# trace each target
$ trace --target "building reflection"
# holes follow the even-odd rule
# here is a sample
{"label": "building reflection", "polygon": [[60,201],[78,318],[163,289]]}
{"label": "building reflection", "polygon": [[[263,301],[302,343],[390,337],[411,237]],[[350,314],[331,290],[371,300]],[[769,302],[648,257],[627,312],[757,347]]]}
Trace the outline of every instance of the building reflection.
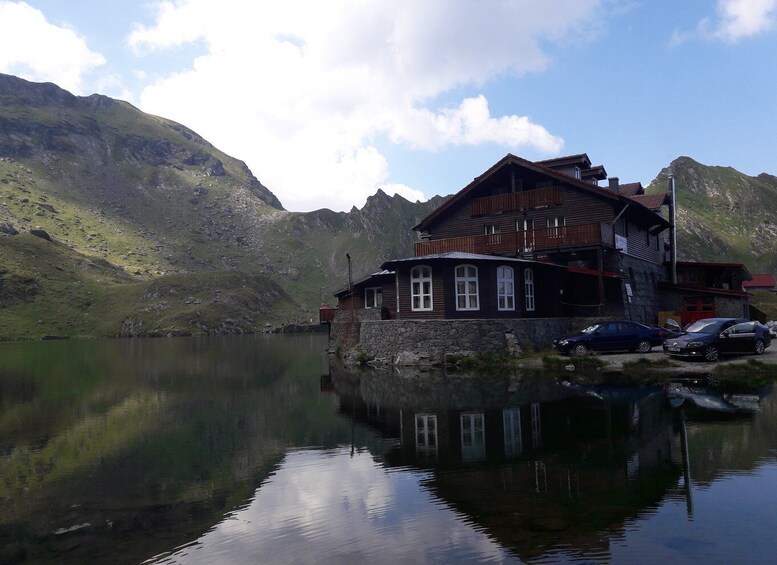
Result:
{"label": "building reflection", "polygon": [[331,374],[343,414],[397,442],[382,458],[390,466],[422,468],[431,471],[426,485],[436,496],[466,515],[525,560],[542,555],[550,548],[567,547],[572,551],[597,558],[608,553],[610,540],[621,532],[629,520],[656,507],[665,497],[682,495],[678,486],[682,472],[682,452],[674,430],[674,416],[662,391],[651,387],[623,386],[578,387],[560,384],[542,375],[514,375],[499,377],[398,374],[390,372],[365,372],[356,377],[334,366]]}

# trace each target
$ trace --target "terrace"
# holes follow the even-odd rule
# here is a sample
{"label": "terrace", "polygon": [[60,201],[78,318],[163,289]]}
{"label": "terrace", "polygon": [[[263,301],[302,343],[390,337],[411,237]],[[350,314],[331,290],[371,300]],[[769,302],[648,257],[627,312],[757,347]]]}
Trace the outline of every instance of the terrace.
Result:
{"label": "terrace", "polygon": [[613,246],[613,230],[611,225],[606,223],[589,223],[576,225],[483,235],[458,237],[435,240],[419,241],[415,243],[415,253],[417,257],[433,254],[438,254],[456,251],[477,254],[516,254],[581,247],[602,245]]}

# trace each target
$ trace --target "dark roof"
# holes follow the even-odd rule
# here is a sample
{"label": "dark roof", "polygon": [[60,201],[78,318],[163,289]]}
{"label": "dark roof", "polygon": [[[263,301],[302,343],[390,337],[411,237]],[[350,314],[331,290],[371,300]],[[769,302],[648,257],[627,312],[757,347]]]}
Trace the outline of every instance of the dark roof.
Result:
{"label": "dark roof", "polygon": [[640,182],[636,182],[632,183],[624,183],[619,185],[619,192],[625,196],[632,197],[639,194],[643,194],[644,190]]}
{"label": "dark roof", "polygon": [[587,169],[591,167],[591,161],[586,153],[579,153],[581,154],[576,154],[538,161],[536,163],[549,168],[575,164],[582,164]]}
{"label": "dark roof", "polygon": [[736,263],[701,262],[699,261],[677,261],[677,267],[693,267],[695,266],[709,268],[731,268],[740,269],[744,272],[746,280],[752,280],[753,276],[752,275],[744,264]]}
{"label": "dark roof", "polygon": [[[427,215],[412,229],[417,231],[422,230],[427,225],[453,206],[482,183],[505,166],[514,164],[592,193],[611,200],[623,202],[635,202],[643,206],[642,202],[637,201],[620,194],[587,181],[576,178],[543,165],[545,163],[565,159],[570,159],[580,157],[579,155],[562,158],[556,160],[542,161],[535,163],[511,154],[508,154],[483,173]],[[661,223],[668,225],[667,221],[650,208],[645,207],[645,211],[655,215]]]}
{"label": "dark roof", "polygon": [[[365,283],[373,279],[377,279],[383,277],[387,275],[392,275],[395,273],[393,271],[385,270],[386,269],[370,274],[352,282],[350,286],[354,288]],[[335,292],[333,295],[337,297],[341,295],[348,294],[350,287],[347,286]]]}
{"label": "dark roof", "polygon": [[777,286],[777,280],[775,280],[775,276],[772,274],[752,274],[752,280],[743,282],[743,286],[746,288],[773,288]]}
{"label": "dark roof", "polygon": [[603,180],[607,178],[607,174],[605,168],[601,165],[596,165],[589,168],[585,169],[581,171],[581,177],[584,179],[590,179]]}
{"label": "dark roof", "polygon": [[655,194],[641,194],[628,197],[634,201],[639,203],[649,209],[655,211],[660,210],[662,206],[668,202],[668,197],[667,193],[659,193]]}
{"label": "dark roof", "polygon": [[661,288],[675,289],[696,294],[706,294],[743,297],[747,296],[747,292],[726,289],[722,289],[707,287],[690,286],[681,284],[674,285],[669,282],[659,281],[657,285]]}
{"label": "dark roof", "polygon": [[405,263],[414,262],[419,263],[436,260],[478,261],[495,261],[505,263],[513,263],[538,264],[553,267],[567,268],[565,266],[533,260],[493,255],[476,254],[461,252],[445,252],[447,253],[425,255],[420,257],[411,257],[392,260],[385,262],[381,267],[385,269],[390,268],[400,263]]}

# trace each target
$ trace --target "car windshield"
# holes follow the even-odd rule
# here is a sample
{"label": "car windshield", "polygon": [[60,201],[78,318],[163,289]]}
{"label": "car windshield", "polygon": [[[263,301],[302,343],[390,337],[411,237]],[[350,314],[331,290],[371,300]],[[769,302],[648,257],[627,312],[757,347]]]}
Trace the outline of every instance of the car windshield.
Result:
{"label": "car windshield", "polygon": [[582,333],[587,334],[593,333],[594,332],[602,327],[602,324],[594,324],[582,330]]}
{"label": "car windshield", "polygon": [[719,332],[723,324],[724,323],[716,320],[698,320],[687,327],[685,331],[689,333],[695,333],[714,334]]}

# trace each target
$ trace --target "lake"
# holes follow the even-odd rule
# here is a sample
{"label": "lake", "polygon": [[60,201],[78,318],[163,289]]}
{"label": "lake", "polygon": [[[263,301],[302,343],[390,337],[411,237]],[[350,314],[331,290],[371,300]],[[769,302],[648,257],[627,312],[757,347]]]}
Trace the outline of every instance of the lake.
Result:
{"label": "lake", "polygon": [[15,563],[640,563],[773,563],[777,528],[777,401],[769,389],[736,396],[694,395],[709,409],[694,408],[690,399],[673,409],[663,388],[614,384],[580,387],[548,374],[479,375],[374,371],[350,373],[327,359],[325,336],[308,334],[126,340],[88,340],[0,343],[0,564]]}

